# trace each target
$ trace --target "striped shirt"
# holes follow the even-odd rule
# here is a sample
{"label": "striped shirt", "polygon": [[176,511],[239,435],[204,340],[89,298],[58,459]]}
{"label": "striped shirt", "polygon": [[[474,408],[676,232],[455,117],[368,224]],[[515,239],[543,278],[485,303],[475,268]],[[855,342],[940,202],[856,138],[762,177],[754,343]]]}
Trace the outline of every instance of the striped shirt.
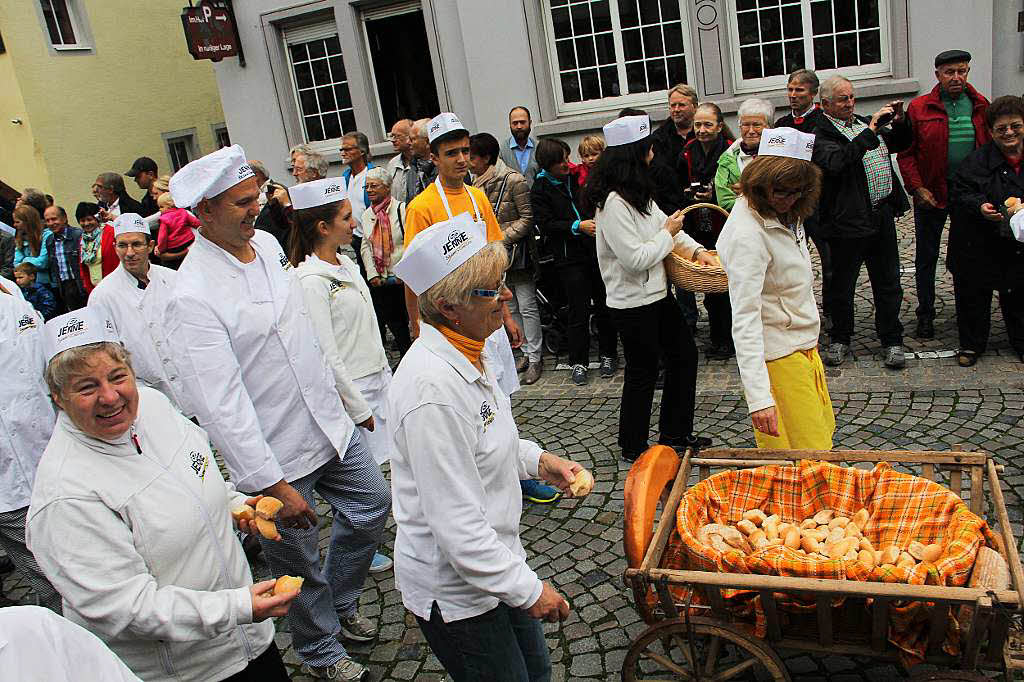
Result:
{"label": "striped shirt", "polygon": [[[862,160],[867,180],[869,194],[871,205],[875,206],[891,194],[893,187],[892,171],[889,151],[883,138],[878,136],[879,143],[878,147],[865,153]],[[853,116],[847,123],[825,113],[824,115],[848,140],[852,140],[868,126]]]}
{"label": "striped shirt", "polygon": [[976,138],[974,125],[972,120],[973,104],[965,93],[955,100],[949,98],[943,90],[941,94],[941,100],[945,108],[948,118],[949,139],[947,156],[948,160],[948,176],[952,176],[961,162],[975,149],[975,142]]}

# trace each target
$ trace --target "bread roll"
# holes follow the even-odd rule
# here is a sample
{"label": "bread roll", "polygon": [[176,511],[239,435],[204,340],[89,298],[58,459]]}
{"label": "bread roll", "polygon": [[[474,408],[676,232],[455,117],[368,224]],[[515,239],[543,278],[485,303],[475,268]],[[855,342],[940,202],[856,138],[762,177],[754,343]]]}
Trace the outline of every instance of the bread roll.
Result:
{"label": "bread roll", "polygon": [[253,521],[258,533],[265,538],[274,541],[279,541],[282,539],[276,525],[273,521],[264,519],[257,516]]}
{"label": "bread roll", "polygon": [[818,524],[813,518],[808,518],[801,522],[799,526],[801,530],[816,529]]}
{"label": "bread roll", "polygon": [[785,535],[783,537],[785,546],[791,549],[799,549],[801,545],[801,534],[799,529],[791,525],[786,531]]}
{"label": "bread roll", "polygon": [[780,534],[778,530],[778,525],[766,520],[762,527],[765,533],[768,540],[774,540],[779,538]]}
{"label": "bread roll", "polygon": [[858,562],[868,571],[872,571],[875,566],[875,558],[873,552],[866,550],[859,550],[857,557]]}
{"label": "bread roll", "polygon": [[833,544],[837,543],[845,539],[846,537],[845,529],[841,527],[838,527],[831,530],[828,534],[826,541]]}
{"label": "bread roll", "polygon": [[933,562],[937,561],[941,556],[942,552],[942,545],[939,543],[934,543],[924,547],[922,554],[921,561]]}
{"label": "bread roll", "polygon": [[871,542],[865,537],[859,537],[859,550],[865,550],[870,551],[873,553],[875,552],[874,548]]}
{"label": "bread roll", "polygon": [[255,512],[258,517],[265,520],[273,520],[283,507],[283,503],[275,497],[264,497],[257,502]]}
{"label": "bread roll", "polygon": [[570,484],[570,490],[574,498],[580,498],[586,496],[593,488],[595,480],[591,472],[585,469],[576,473],[574,481]]}
{"label": "bread roll", "polygon": [[896,545],[890,545],[883,550],[879,562],[880,564],[895,564],[899,558],[901,551]]}
{"label": "bread roll", "polygon": [[904,567],[910,569],[914,568],[916,566],[917,562],[913,556],[904,550],[900,555],[896,563],[897,568]]}
{"label": "bread roll", "polygon": [[773,514],[766,517],[764,523],[763,521],[762,527],[765,523],[769,523],[777,525],[781,523],[781,517],[777,514]]}
{"label": "bread roll", "polygon": [[282,575],[276,581],[273,590],[273,594],[276,595],[300,591],[305,578],[286,575]]}
{"label": "bread roll", "polygon": [[851,523],[856,523],[858,527],[862,529],[865,528],[869,519],[869,513],[866,508],[862,508],[854,514],[851,518]]}
{"label": "bread roll", "polygon": [[840,517],[835,517],[828,522],[828,528],[831,530],[838,527],[845,528],[849,524],[850,520],[848,517],[838,516]]}
{"label": "bread roll", "polygon": [[844,528],[846,537],[859,537],[861,533],[860,527],[856,524],[851,522]]}
{"label": "bread roll", "polygon": [[831,510],[821,510],[815,514],[813,518],[816,523],[820,525],[828,524],[832,519],[835,513]]}
{"label": "bread roll", "polygon": [[809,554],[818,552],[820,548],[819,542],[813,538],[805,535],[801,540],[801,548]]}
{"label": "bread roll", "polygon": [[234,520],[237,522],[244,520],[251,521],[255,518],[255,510],[251,507],[247,505],[242,505],[232,509],[231,514]]}
{"label": "bread roll", "polygon": [[744,519],[736,523],[736,528],[744,534],[749,536],[752,533],[757,530],[757,527],[752,521]]}
{"label": "bread roll", "polygon": [[810,537],[814,539],[819,543],[825,541],[829,534],[825,531],[820,530],[816,529],[806,530],[801,534],[805,537]]}
{"label": "bread roll", "polygon": [[761,509],[752,509],[743,513],[742,518],[753,522],[757,526],[761,526],[767,517]]}
{"label": "bread roll", "polygon": [[751,546],[756,550],[762,549],[763,547],[767,545],[768,540],[764,531],[759,529],[747,536],[747,539]]}

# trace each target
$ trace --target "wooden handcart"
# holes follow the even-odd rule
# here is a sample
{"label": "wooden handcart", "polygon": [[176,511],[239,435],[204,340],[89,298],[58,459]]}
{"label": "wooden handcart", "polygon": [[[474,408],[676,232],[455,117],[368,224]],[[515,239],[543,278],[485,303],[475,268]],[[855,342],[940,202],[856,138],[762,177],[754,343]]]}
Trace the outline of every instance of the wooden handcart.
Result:
{"label": "wooden handcart", "polygon": [[[984,452],[948,451],[816,451],[741,449],[687,450],[681,458],[670,447],[653,446],[635,465],[626,483],[624,543],[628,566],[624,581],[632,589],[636,608],[648,626],[632,643],[622,668],[622,681],[714,680],[747,679],[786,681],[791,679],[777,650],[801,651],[813,656],[834,655],[864,656],[883,661],[898,661],[899,651],[888,641],[889,607],[906,601],[924,601],[940,606],[973,607],[973,615],[958,658],[941,651],[947,632],[947,609],[933,607],[927,627],[927,662],[942,670],[917,677],[923,680],[988,680],[980,671],[1000,671],[1008,681],[1024,666],[1024,640],[1018,623],[1024,601],[1024,575],[999,481],[1000,467]],[[676,531],[676,513],[693,473],[701,480],[721,470],[792,464],[804,459],[868,466],[884,461],[945,485],[965,500],[971,511],[984,518],[990,501],[999,551],[1010,568],[1011,590],[996,592],[983,589],[785,577],[660,568],[669,540]],[[767,639],[754,636],[752,626],[731,616],[721,592],[725,587],[759,593],[767,627]],[[776,599],[780,593],[803,595],[815,601],[815,608],[806,614],[780,614]],[[679,601],[680,587],[703,594],[702,606]],[[843,597],[843,607],[833,607],[835,597]]]}

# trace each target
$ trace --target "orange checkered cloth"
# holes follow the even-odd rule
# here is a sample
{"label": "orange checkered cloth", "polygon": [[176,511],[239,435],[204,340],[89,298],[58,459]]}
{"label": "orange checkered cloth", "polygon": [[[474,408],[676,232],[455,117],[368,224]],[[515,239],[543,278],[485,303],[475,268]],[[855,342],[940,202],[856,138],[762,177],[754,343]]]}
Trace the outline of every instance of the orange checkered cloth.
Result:
{"label": "orange checkered cloth", "polygon": [[[985,521],[970,511],[961,499],[947,488],[923,478],[897,472],[884,461],[870,471],[813,461],[801,461],[797,466],[772,466],[723,472],[694,485],[682,498],[677,513],[677,533],[670,541],[660,567],[781,576],[956,586],[966,585],[980,546],[997,544]],[[862,532],[877,549],[893,544],[905,548],[914,540],[927,544],[941,542],[944,554],[935,562],[922,562],[912,570],[901,568],[887,570],[877,567],[869,572],[856,561],[818,560],[782,546],[771,546],[747,555],[733,549],[722,553],[698,541],[698,530],[707,523],[736,524],[744,511],[757,508],[768,514],[778,514],[784,522],[798,523],[824,509],[834,509],[836,516],[850,516],[865,507],[871,516]],[[889,641],[901,650],[903,662],[907,667],[922,661],[927,645],[927,625],[932,602],[892,602],[889,609]],[[753,617],[755,635],[766,636],[765,616],[757,593],[746,590],[722,589],[728,609],[738,618]],[[810,612],[816,607],[813,598],[789,594],[776,596],[777,605],[782,612]],[[959,627],[950,612],[948,634],[942,648],[952,656],[960,653]],[[692,595],[693,603],[704,603],[699,590]],[[833,606],[841,606],[844,599],[835,597]],[[685,588],[676,590],[676,597],[684,597]]]}

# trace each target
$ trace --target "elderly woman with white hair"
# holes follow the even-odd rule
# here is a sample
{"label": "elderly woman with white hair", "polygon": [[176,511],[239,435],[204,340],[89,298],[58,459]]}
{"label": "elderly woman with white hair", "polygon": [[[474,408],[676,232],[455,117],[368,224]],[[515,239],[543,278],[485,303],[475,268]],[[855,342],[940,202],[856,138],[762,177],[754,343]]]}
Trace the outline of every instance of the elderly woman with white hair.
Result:
{"label": "elderly woman with white hair", "polygon": [[593,479],[580,465],[548,453],[535,443],[520,438],[509,399],[496,382],[496,361],[485,348],[485,340],[503,326],[503,303],[512,297],[503,280],[508,258],[501,241],[488,243],[482,229],[463,214],[423,230],[410,245],[396,271],[417,296],[421,333],[396,372],[388,398],[396,449],[392,462],[393,509],[398,528],[395,546],[395,574],[404,605],[414,614],[432,650],[455,682],[491,680],[550,680],[551,666],[540,620],[562,621],[570,614],[567,601],[529,567],[519,533],[522,500],[519,480],[537,477],[575,495],[587,492]]}
{"label": "elderly woman with white hair", "polygon": [[774,106],[768,100],[757,98],[748,98],[741,103],[738,112],[740,136],[719,158],[717,171],[714,180],[716,202],[724,209],[731,211],[736,201],[735,185],[739,180],[743,168],[756,157],[763,130],[770,128],[774,113]]}
{"label": "elderly woman with white hair", "polygon": [[405,307],[404,286],[394,273],[394,266],[400,261],[404,248],[404,229],[407,204],[392,197],[390,176],[386,167],[373,167],[367,171],[365,190],[369,203],[361,216],[354,216],[361,224],[364,237],[360,245],[360,254],[382,337],[386,326],[391,331],[400,355],[404,356],[411,343],[408,315]]}
{"label": "elderly woman with white hair", "polygon": [[[138,385],[127,351],[117,342],[111,322],[88,307],[53,319],[45,328],[48,362],[44,376],[52,399],[59,411],[54,431],[38,466],[27,522],[27,541],[38,563],[63,598],[64,616],[98,635],[142,680],[285,680],[289,679],[273,639],[275,630],[270,617],[285,615],[298,590],[274,594],[274,579],[255,584],[235,533],[230,510],[243,504],[257,504],[223,480],[205,432],[186,418],[159,391]],[[240,521],[241,530],[256,534],[256,526]]]}

